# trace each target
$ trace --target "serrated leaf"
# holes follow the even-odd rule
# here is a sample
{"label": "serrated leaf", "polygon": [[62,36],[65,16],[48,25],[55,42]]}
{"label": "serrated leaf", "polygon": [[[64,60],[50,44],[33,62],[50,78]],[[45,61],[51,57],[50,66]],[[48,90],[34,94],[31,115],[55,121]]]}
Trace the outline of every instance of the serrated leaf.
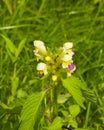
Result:
{"label": "serrated leaf", "polygon": [[80,113],[80,109],[79,105],[71,105],[70,107],[69,105],[69,110],[72,116],[75,117]]}
{"label": "serrated leaf", "polygon": [[67,79],[63,79],[62,81],[63,85],[69,92],[73,97],[78,104],[83,108],[85,109],[85,107],[83,103],[84,101],[84,97],[82,95],[81,88],[83,85],[79,79],[73,76],[69,77]]}
{"label": "serrated leaf", "polygon": [[41,106],[42,101],[45,93],[43,92],[38,92],[40,93],[35,93],[29,96],[24,104],[21,114],[21,123],[19,129],[20,130],[33,130],[34,129],[34,125],[37,120],[38,113],[39,109]]}
{"label": "serrated leaf", "polygon": [[41,130],[39,129],[43,126],[42,121],[42,116],[44,120],[45,105],[43,100],[38,110],[38,114],[35,116],[37,116],[35,121],[34,128],[37,130]]}
{"label": "serrated leaf", "polygon": [[47,129],[48,130],[60,130],[62,126],[62,118],[58,117],[56,117],[52,123]]}
{"label": "serrated leaf", "polygon": [[[74,128],[77,128],[78,126],[78,124],[76,120],[74,119],[70,119],[70,125]],[[77,129],[75,129],[75,130],[76,130]]]}
{"label": "serrated leaf", "polygon": [[17,47],[16,57],[18,57],[22,50],[26,41],[26,38],[24,38],[19,44],[18,49]]}
{"label": "serrated leaf", "polygon": [[98,102],[97,101],[96,95],[95,95],[94,91],[87,88],[82,88],[82,91],[85,98],[90,101],[94,103]]}

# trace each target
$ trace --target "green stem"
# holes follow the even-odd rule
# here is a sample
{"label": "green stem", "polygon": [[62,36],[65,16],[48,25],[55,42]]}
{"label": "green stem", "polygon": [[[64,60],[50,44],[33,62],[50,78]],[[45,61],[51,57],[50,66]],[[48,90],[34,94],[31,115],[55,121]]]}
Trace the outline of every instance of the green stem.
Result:
{"label": "green stem", "polygon": [[90,112],[91,102],[89,102],[86,115],[84,127],[85,129],[87,127],[88,123],[89,116]]}
{"label": "green stem", "polygon": [[51,107],[52,113],[51,112],[52,121],[57,115],[57,87],[55,85],[52,89],[52,91],[51,95],[52,93],[51,98],[52,103]]}

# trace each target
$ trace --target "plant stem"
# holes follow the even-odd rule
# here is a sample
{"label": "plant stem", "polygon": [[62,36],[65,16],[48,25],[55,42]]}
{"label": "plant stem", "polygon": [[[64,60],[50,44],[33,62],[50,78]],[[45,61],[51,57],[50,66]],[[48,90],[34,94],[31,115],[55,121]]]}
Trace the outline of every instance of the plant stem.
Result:
{"label": "plant stem", "polygon": [[86,115],[84,126],[84,128],[86,128],[88,124],[88,120],[90,112],[91,102],[89,102]]}
{"label": "plant stem", "polygon": [[52,113],[51,112],[52,120],[57,116],[57,87],[55,85],[52,89],[52,93],[50,94],[52,94],[51,99],[52,103],[51,107]]}

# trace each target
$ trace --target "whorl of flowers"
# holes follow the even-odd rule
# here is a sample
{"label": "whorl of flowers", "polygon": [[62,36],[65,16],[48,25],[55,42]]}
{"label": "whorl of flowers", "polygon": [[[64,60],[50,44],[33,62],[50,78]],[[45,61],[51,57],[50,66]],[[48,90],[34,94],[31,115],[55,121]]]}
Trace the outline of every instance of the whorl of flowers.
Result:
{"label": "whorl of flowers", "polygon": [[52,76],[52,80],[55,81],[56,81],[58,76],[63,75],[64,72],[65,74],[66,72],[67,76],[71,76],[75,70],[76,68],[74,64],[73,63],[73,57],[75,53],[72,48],[73,48],[73,43],[71,42],[67,42],[62,45],[64,46],[57,50],[59,51],[54,53],[56,54],[53,53],[55,52],[48,52],[44,44],[45,43],[39,40],[35,40],[34,42],[35,50],[33,50],[34,54],[35,55],[37,60],[39,63],[37,65],[37,70],[39,74],[40,77],[43,77],[44,75],[51,74]]}

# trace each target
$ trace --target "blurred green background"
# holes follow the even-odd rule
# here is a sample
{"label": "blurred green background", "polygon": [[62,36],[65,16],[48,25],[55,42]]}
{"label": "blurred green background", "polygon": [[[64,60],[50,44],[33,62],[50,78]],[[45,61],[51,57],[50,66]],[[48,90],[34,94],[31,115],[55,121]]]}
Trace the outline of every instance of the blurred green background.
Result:
{"label": "blurred green background", "polygon": [[[36,63],[33,52],[34,48],[33,43],[34,40],[40,40],[44,41],[46,45],[52,49],[58,47],[64,43],[68,41],[73,42],[76,55],[75,54],[74,61],[77,68],[75,74],[77,76],[84,80],[88,87],[94,90],[97,98],[97,104],[92,108],[91,115],[91,120],[93,125],[98,126],[99,130],[103,130],[104,126],[104,73],[104,0],[0,0],[0,80],[1,78],[0,85],[0,122],[1,130],[6,130],[10,127],[12,129],[10,122],[14,122],[13,130],[17,128],[18,125],[17,116],[20,112],[22,103],[22,97],[24,97],[32,91],[35,91],[40,85],[37,78]],[[19,52],[15,56],[15,51],[11,52],[13,51],[9,48],[14,48],[13,46],[9,47],[8,43],[12,43],[15,47],[17,49],[21,41],[23,44]],[[17,90],[12,90],[14,85]],[[15,105],[17,106],[13,109],[11,108]],[[35,88],[33,86],[35,82]]]}

